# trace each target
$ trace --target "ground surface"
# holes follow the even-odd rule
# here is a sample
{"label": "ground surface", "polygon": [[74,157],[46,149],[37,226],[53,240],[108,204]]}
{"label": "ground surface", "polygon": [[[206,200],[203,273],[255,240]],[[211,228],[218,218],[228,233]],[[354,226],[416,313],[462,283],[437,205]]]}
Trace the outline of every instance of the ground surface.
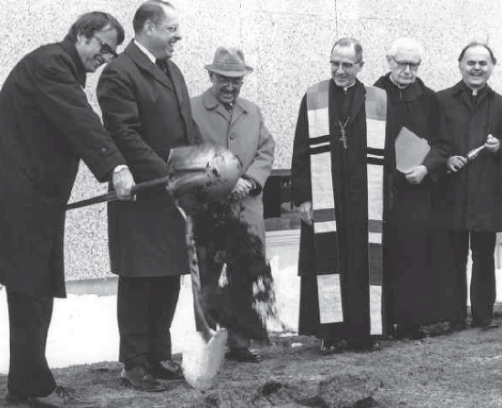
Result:
{"label": "ground surface", "polygon": [[[419,340],[381,341],[381,350],[368,353],[345,352],[328,356],[321,356],[318,351],[318,342],[315,338],[292,336],[273,337],[271,346],[256,348],[263,354],[264,360],[258,364],[225,361],[214,386],[206,391],[195,390],[182,380],[168,382],[169,391],[159,394],[138,393],[122,386],[118,379],[121,367],[118,363],[108,362],[76,366],[54,370],[58,383],[75,388],[78,394],[95,400],[98,407],[117,408],[235,408],[270,407],[298,408],[305,407],[334,408],[487,408],[502,407],[502,328],[485,332],[475,329]],[[0,389],[5,390],[7,379],[5,375],[0,375]],[[0,407],[6,406],[2,399]]]}

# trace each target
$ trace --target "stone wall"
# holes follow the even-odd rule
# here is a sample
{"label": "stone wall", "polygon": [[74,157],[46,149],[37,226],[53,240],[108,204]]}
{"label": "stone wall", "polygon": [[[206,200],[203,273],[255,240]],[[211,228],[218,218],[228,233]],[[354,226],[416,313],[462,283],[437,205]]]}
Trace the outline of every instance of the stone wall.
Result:
{"label": "stone wall", "polygon": [[[394,38],[410,35],[423,43],[426,54],[419,74],[429,86],[437,90],[453,85],[460,79],[456,59],[462,47],[473,39],[488,41],[498,56],[502,58],[501,2],[492,0],[482,2],[473,0],[290,0],[172,0],[181,14],[182,39],[173,59],[184,72],[190,92],[195,96],[210,84],[204,65],[211,62],[216,47],[220,45],[239,46],[244,50],[248,64],[255,68],[255,72],[247,77],[241,95],[256,102],[262,107],[266,123],[277,140],[275,169],[290,167],[293,133],[300,100],[307,86],[329,76],[329,56],[332,43],[341,36],[353,36],[360,40],[364,48],[365,65],[360,78],[369,85],[386,72],[385,52]],[[42,44],[62,39],[70,25],[81,13],[92,10],[110,11],[122,22],[126,30],[126,44],[132,38],[132,16],[141,1],[131,0],[28,0],[22,1],[0,0],[0,85],[13,67],[23,55]],[[76,210],[67,215],[67,278],[100,277],[108,273],[106,238],[106,210],[104,204],[92,208]],[[105,186],[96,183],[83,165],[72,196],[74,200],[104,192]],[[94,91],[99,73],[89,76],[86,90],[93,107],[99,112]],[[496,91],[502,91],[502,77],[497,66],[490,83]]]}

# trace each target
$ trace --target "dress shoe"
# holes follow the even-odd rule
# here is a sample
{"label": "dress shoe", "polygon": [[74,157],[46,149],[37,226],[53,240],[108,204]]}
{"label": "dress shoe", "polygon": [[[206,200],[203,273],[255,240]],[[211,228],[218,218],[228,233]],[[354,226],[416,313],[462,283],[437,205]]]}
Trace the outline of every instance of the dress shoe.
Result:
{"label": "dress shoe", "polygon": [[169,380],[180,379],[184,378],[183,373],[181,367],[177,363],[172,360],[165,360],[159,362],[154,366],[148,368],[149,373],[156,379]]}
{"label": "dress shoe", "polygon": [[124,368],[120,375],[121,381],[127,386],[139,391],[152,392],[158,392],[167,391],[166,387],[156,380],[145,368],[141,366],[137,366],[127,370]]}
{"label": "dress shoe", "polygon": [[82,400],[75,398],[73,392],[69,390],[59,386],[58,385],[52,393],[45,397],[28,397],[27,399],[29,407],[40,408],[91,408],[95,407],[95,404],[89,401]]}
{"label": "dress shoe", "polygon": [[480,328],[483,330],[487,330],[494,329],[500,327],[500,323],[492,319],[484,319],[480,320],[473,320],[472,325],[470,325],[474,328]]}
{"label": "dress shoe", "polygon": [[327,339],[322,339],[321,345],[319,350],[320,354],[325,355],[329,355],[337,353],[341,352],[340,351],[335,342],[335,341]]}
{"label": "dress shoe", "polygon": [[14,393],[8,390],[6,395],[5,398],[6,401],[9,406],[19,405],[27,402],[28,398],[27,396],[19,394]]}
{"label": "dress shoe", "polygon": [[249,362],[256,363],[261,361],[261,355],[253,351],[248,348],[233,348],[225,355],[226,359],[242,362]]}

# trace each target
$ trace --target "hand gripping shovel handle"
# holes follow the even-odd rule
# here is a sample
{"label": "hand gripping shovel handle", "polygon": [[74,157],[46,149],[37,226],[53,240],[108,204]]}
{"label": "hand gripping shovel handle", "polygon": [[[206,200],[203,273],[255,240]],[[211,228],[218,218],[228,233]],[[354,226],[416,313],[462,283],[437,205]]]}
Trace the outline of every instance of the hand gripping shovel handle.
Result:
{"label": "hand gripping shovel handle", "polygon": [[[87,206],[98,203],[114,201],[118,199],[116,191],[111,191],[107,193],[87,199],[71,203],[66,206],[66,210],[81,208]],[[160,178],[137,184],[131,188],[131,195],[135,196],[134,195],[140,192],[147,190],[152,187],[163,184],[168,184],[170,175]]]}

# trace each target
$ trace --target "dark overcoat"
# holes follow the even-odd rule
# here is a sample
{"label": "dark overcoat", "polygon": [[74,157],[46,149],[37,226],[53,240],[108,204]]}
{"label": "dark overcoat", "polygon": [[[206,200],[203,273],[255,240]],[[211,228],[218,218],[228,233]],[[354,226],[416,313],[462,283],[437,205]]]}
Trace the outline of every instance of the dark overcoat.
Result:
{"label": "dark overcoat", "polygon": [[99,181],[108,181],[115,166],[126,163],[89,104],[83,88],[87,74],[72,42],[65,42],[43,46],[24,57],[9,74],[0,93],[0,282],[12,290],[39,296],[65,297],[63,258],[63,244],[65,209],[77,172],[81,157]]}
{"label": "dark overcoat", "polygon": [[[436,94],[418,78],[413,84],[402,90],[394,85],[388,74],[376,81],[375,86],[385,89],[388,96],[388,109],[384,158],[384,209],[383,247],[384,259],[383,283],[385,322],[388,326],[387,331],[391,334],[392,324],[409,325],[429,324],[457,318],[461,312],[455,299],[456,276],[448,232],[438,221],[439,214],[435,202],[438,191],[437,181],[444,169],[448,151],[447,141],[439,137],[439,108]],[[432,147],[422,163],[427,169],[428,173],[420,184],[410,184],[396,168],[395,145],[396,139],[403,125],[424,140]]]}
{"label": "dark overcoat", "polygon": [[[198,129],[192,119],[189,95],[182,73],[172,61],[167,62],[169,77],[141,51],[135,43],[131,42],[120,56],[105,68],[100,78],[97,90],[98,98],[103,114],[104,123],[126,160],[137,183],[165,176],[167,172],[166,162],[172,148],[192,144],[199,138]],[[173,276],[189,273],[185,240],[185,222],[165,188],[160,188],[138,194],[136,202],[112,202],[108,206],[109,244],[112,272],[128,277],[150,277]]]}
{"label": "dark overcoat", "polygon": [[[501,164],[502,148],[495,154],[484,150],[478,157],[461,170],[446,177],[442,181],[441,192],[441,205],[443,209],[444,218],[447,222],[449,227],[454,230],[466,230],[492,232],[502,231],[502,169]],[[441,133],[448,138],[451,148],[450,156],[465,155],[472,149],[484,144],[488,135],[491,134],[500,140],[502,139],[502,96],[496,93],[487,85],[474,100],[471,95],[472,93],[462,81],[454,86],[438,93],[441,116]]]}
{"label": "dark overcoat", "polygon": [[[353,88],[353,96],[346,128],[348,149],[344,149],[340,139],[340,132],[337,122],[341,115],[335,101],[334,93],[335,83],[330,80],[329,109],[329,123],[333,168],[333,180],[338,241],[338,253],[334,247],[331,252],[316,256],[314,249],[314,228],[302,222],[300,244],[299,274],[301,279],[299,334],[313,334],[321,338],[341,338],[369,336],[370,327],[369,316],[362,311],[367,310],[369,295],[368,234],[368,188],[366,159],[367,137],[365,103],[365,86],[357,80]],[[292,198],[295,205],[312,200],[311,173],[311,164],[306,96],[301,101],[295,136],[292,164]],[[339,257],[342,274],[342,299],[344,311],[344,323],[320,324],[316,272],[323,269],[324,261],[332,262],[333,255]]]}

